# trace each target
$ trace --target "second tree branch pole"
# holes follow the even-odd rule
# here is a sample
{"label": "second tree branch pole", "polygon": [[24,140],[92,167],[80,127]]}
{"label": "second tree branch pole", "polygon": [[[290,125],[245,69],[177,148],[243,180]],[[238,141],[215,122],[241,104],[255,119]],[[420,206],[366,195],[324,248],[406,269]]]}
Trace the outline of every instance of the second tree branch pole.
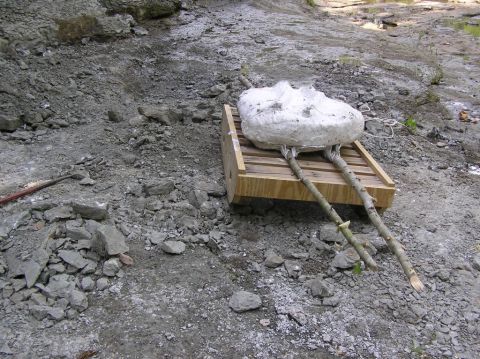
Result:
{"label": "second tree branch pole", "polygon": [[341,157],[339,148],[341,147],[337,145],[337,146],[330,147],[322,151],[325,158],[334,164],[341,172],[346,180],[356,191],[362,200],[363,204],[371,221],[377,229],[379,234],[384,238],[389,248],[395,255],[399,261],[405,274],[409,280],[413,288],[418,292],[424,291],[424,286],[400,243],[395,238],[389,229],[383,222],[381,218],[377,212],[372,198],[360,181],[349,167],[345,160]]}
{"label": "second tree branch pole", "polygon": [[324,212],[329,218],[333,222],[337,225],[338,230],[341,232],[348,242],[357,252],[367,267],[372,270],[378,270],[377,264],[365,249],[362,244],[357,241],[348,227],[350,222],[344,222],[335,210],[326,199],[308,178],[306,178],[296,159],[296,153],[295,148],[287,149],[287,146],[282,146],[281,151],[288,163],[290,167],[297,177],[312,194]]}

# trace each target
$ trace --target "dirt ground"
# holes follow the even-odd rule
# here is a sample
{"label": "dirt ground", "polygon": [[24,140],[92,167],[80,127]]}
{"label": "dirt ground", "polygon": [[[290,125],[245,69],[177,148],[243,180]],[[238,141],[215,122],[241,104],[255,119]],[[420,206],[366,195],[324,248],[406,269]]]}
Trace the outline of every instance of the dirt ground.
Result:
{"label": "dirt ground", "polygon": [[[480,39],[473,34],[480,15],[479,4],[421,1],[385,3],[322,2],[313,7],[301,1],[198,1],[184,4],[173,16],[135,21],[130,15],[112,15],[96,1],[83,0],[61,8],[57,1],[0,1],[0,126],[15,126],[0,132],[0,196],[16,191],[21,185],[80,170],[88,177],[81,181],[70,179],[0,207],[0,358],[86,358],[89,350],[97,358],[478,358],[480,351],[480,154]],[[382,217],[404,246],[427,289],[417,294],[409,285],[399,265],[364,216],[352,206],[336,206],[342,217],[352,221],[351,229],[373,242],[380,272],[344,270],[332,267],[332,260],[342,249],[319,207],[311,203],[259,200],[245,206],[230,206],[226,200],[219,136],[222,104],[235,104],[243,88],[237,77],[242,72],[258,87],[286,79],[296,86],[310,85],[361,110],[367,121],[362,142],[395,181],[397,190],[393,205]],[[134,265],[126,267],[113,257],[114,274],[109,275],[104,261],[86,244],[101,224],[125,238]],[[260,295],[263,305],[258,309],[238,314],[228,307],[231,295],[242,289]],[[95,27],[72,27],[80,32],[59,33],[60,21],[82,15]],[[47,256],[29,289],[23,272],[27,263],[42,263],[39,248],[46,243]],[[319,277],[330,292],[323,298],[313,297],[305,282]],[[182,241],[187,247],[179,256],[162,251],[165,240]],[[288,261],[275,269],[264,266],[266,251],[271,250]],[[61,251],[80,253],[81,267],[60,259]],[[51,294],[56,280],[70,285],[68,294]],[[77,208],[79,200],[90,204],[88,213]],[[98,219],[94,213],[107,210],[109,215]],[[296,265],[296,276],[286,269]],[[410,118],[409,127],[399,124]]]}

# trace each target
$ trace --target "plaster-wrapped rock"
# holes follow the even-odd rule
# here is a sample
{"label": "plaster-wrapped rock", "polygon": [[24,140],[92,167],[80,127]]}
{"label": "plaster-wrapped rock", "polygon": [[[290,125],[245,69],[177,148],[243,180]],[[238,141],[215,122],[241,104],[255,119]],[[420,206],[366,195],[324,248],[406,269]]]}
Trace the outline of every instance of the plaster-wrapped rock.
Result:
{"label": "plaster-wrapped rock", "polygon": [[282,145],[296,147],[301,150],[314,150],[337,144],[344,144],[353,142],[361,136],[364,126],[364,119],[361,113],[344,102],[328,98],[322,93],[310,87],[303,87],[299,89],[293,89],[288,82],[282,81],[272,87],[258,88],[253,88],[243,92],[237,105],[241,120],[243,134],[259,148],[270,149],[277,149]]}

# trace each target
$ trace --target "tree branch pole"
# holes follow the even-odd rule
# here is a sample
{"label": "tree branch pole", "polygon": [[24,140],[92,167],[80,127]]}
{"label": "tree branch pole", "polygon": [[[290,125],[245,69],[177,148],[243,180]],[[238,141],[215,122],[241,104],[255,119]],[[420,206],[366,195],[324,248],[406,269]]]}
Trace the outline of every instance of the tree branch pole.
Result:
{"label": "tree branch pole", "polygon": [[326,199],[308,178],[306,178],[296,159],[296,153],[295,148],[289,149],[283,145],[281,151],[288,163],[290,167],[297,177],[312,194],[330,220],[336,224],[338,229],[343,235],[351,246],[355,249],[367,267],[372,270],[378,270],[378,267],[376,263],[363,246],[354,236],[348,227],[351,221],[344,222],[335,210]]}
{"label": "tree branch pole", "polygon": [[413,288],[418,292],[424,291],[424,286],[409,259],[402,246],[395,238],[389,229],[383,222],[376,210],[373,199],[361,182],[341,156],[339,150],[341,146],[337,145],[332,148],[332,146],[322,151],[325,158],[334,164],[342,173],[345,179],[356,191],[362,200],[363,204],[371,221],[376,227],[378,232],[385,240],[389,248],[395,255],[399,261],[405,274],[409,280]]}

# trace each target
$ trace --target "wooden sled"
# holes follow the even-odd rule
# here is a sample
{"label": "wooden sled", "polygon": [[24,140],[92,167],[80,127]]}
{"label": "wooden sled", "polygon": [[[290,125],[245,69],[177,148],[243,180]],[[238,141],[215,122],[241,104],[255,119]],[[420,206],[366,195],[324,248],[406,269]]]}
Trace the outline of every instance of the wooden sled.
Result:
{"label": "wooden sled", "polygon": [[[271,151],[258,149],[248,140],[244,136],[241,129],[241,121],[236,108],[224,104],[223,113],[221,143],[228,198],[230,203],[239,203],[246,199],[258,197],[262,198],[307,201],[315,201],[308,189],[298,180],[279,151]],[[355,141],[350,145],[342,146],[341,151],[342,156],[364,185],[371,196],[376,199],[375,206],[380,209],[391,207],[395,192],[395,186],[392,180],[359,142]],[[317,153],[303,153],[298,156],[298,161],[305,174],[330,203],[362,205],[362,201],[353,188],[347,184],[341,174],[336,168]]]}

